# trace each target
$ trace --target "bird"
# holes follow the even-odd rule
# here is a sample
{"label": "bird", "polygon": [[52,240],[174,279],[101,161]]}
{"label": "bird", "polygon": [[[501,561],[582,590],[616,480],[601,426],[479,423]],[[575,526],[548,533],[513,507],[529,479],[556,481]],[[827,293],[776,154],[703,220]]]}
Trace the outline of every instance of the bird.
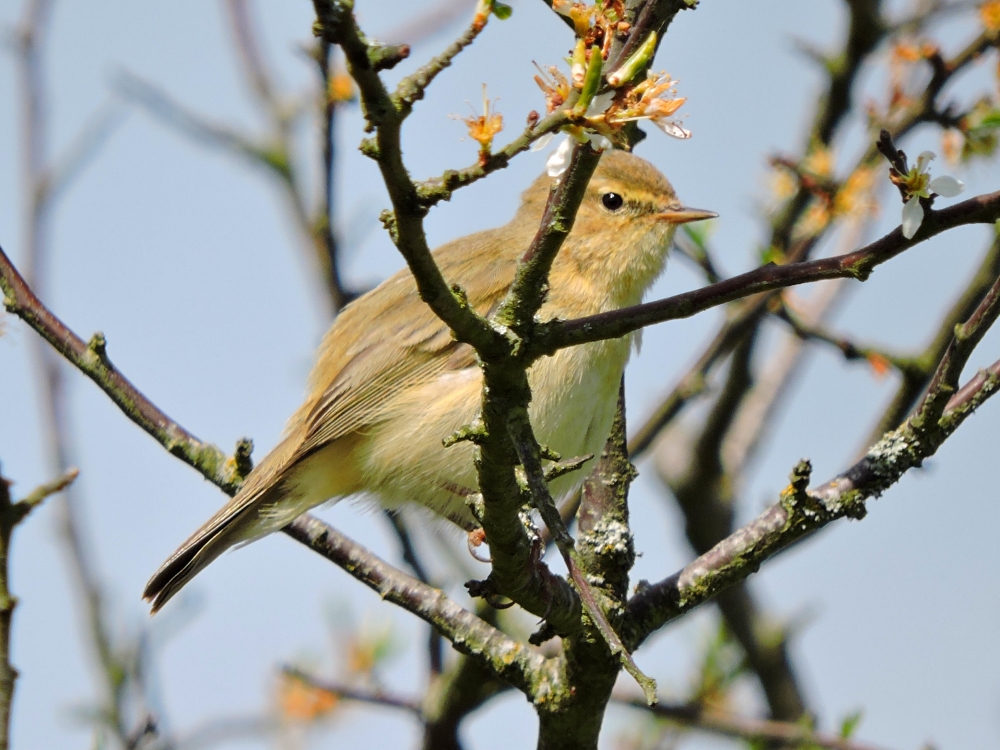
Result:
{"label": "bird", "polygon": [[[154,614],[197,574],[229,548],[259,539],[321,504],[365,492],[389,510],[414,503],[470,532],[478,526],[465,500],[478,489],[471,444],[462,442],[445,447],[443,440],[477,419],[484,379],[473,348],[456,340],[448,326],[420,299],[413,275],[405,268],[343,308],[322,340],[303,405],[289,419],[283,439],[250,473],[234,497],[177,549],[152,576],[143,593]],[[667,179],[650,163],[621,149],[604,153],[590,181],[572,227],[552,265],[546,298],[538,314],[540,319],[572,319],[636,305],[663,271],[677,225],[716,217],[713,212],[683,207]],[[599,455],[609,433],[616,409],[619,384],[630,353],[638,341],[638,333],[560,350],[533,363],[527,374],[532,393],[529,416],[539,442],[562,456]],[[455,239],[432,252],[447,283],[461,287],[475,311],[487,317],[497,310],[512,283],[519,260],[537,232],[554,177],[544,173],[524,193],[514,217],[508,224]],[[569,474],[551,482],[552,497],[566,495],[580,480]]]}

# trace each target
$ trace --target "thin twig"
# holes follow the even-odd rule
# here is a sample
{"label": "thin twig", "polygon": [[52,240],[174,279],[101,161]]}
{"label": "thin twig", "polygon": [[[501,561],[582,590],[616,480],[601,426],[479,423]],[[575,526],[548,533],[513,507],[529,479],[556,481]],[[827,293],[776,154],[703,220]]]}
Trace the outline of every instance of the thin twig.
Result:
{"label": "thin twig", "polygon": [[995,235],[979,266],[966,286],[941,320],[931,339],[921,352],[910,358],[911,366],[904,371],[902,382],[864,444],[871,444],[882,434],[897,427],[915,406],[918,399],[927,386],[937,366],[953,338],[955,326],[969,317],[988,289],[1000,275],[1000,235]]}
{"label": "thin twig", "polygon": [[1000,388],[1000,365],[1000,360],[976,376],[952,396],[933,430],[925,424],[918,432],[909,420],[897,430],[888,433],[848,470],[814,490],[806,490],[812,466],[806,461],[801,462],[792,473],[790,486],[782,493],[780,501],[681,570],[657,583],[643,588],[630,600],[628,610],[632,619],[634,644],[642,642],[649,634],[752,574],[762,563],[801,538],[842,517],[861,518],[866,514],[866,501],[880,495],[906,472],[935,453],[940,444],[957,429],[968,416]]}
{"label": "thin twig", "polygon": [[344,700],[363,703],[402,710],[422,719],[423,714],[421,705],[418,701],[386,693],[380,690],[373,690],[363,689],[329,681],[315,676],[295,667],[285,666],[281,671],[286,677],[297,680],[308,686],[322,691]]}
{"label": "thin twig", "polygon": [[[408,527],[399,510],[385,508],[383,512],[399,542],[403,559],[417,578],[423,583],[430,585],[431,581],[425,567],[417,555]],[[428,644],[429,669],[432,676],[442,673],[443,662],[442,643],[440,634],[432,627],[429,632]]]}
{"label": "thin twig", "polygon": [[13,501],[10,494],[11,482],[0,476],[0,750],[8,750],[10,742],[11,709],[18,672],[12,665],[10,659],[10,637],[13,614],[17,600],[10,591],[9,582],[10,545],[14,530],[44,499],[63,490],[73,482],[79,473],[75,468],[53,481],[37,488],[19,501]]}
{"label": "thin twig", "polygon": [[[430,622],[446,637],[457,640],[456,648],[484,659],[514,685],[525,685],[529,674],[546,673],[543,659],[460,607],[438,590],[421,583],[381,560],[363,547],[306,513],[282,531],[339,566],[389,600]],[[61,354],[96,383],[128,417],[160,443],[173,455],[194,468],[228,494],[234,494],[244,476],[237,458],[228,458],[216,446],[202,442],[161,411],[116,370],[107,358],[102,337],[86,344],[49,311],[34,295],[0,248],[0,288],[4,291],[6,309],[23,319]],[[511,655],[512,661],[500,664],[489,661],[499,653]],[[247,452],[245,443],[238,451]]]}
{"label": "thin twig", "polygon": [[648,712],[657,717],[690,728],[737,739],[753,744],[759,743],[764,744],[779,743],[781,747],[833,750],[879,750],[874,746],[848,738],[813,731],[800,723],[758,719],[710,710],[699,705],[677,704],[661,701],[653,706],[648,706],[640,698],[614,698],[615,703]]}
{"label": "thin twig", "polygon": [[553,322],[540,326],[535,344],[539,356],[569,346],[619,337],[655,323],[687,317],[733,300],[776,289],[828,279],[841,278],[867,279],[873,269],[923,241],[955,227],[970,224],[991,224],[1000,218],[1000,191],[975,197],[943,209],[929,212],[915,237],[907,241],[899,228],[858,250],[844,255],[778,266],[771,264],[703,288],[657,301],[563,322]]}

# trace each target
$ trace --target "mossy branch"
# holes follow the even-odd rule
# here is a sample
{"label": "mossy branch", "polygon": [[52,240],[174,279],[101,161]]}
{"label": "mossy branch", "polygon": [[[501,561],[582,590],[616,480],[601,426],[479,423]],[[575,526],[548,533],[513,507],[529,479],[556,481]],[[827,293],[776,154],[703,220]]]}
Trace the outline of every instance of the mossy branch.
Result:
{"label": "mossy branch", "polygon": [[[420,582],[378,558],[359,544],[341,535],[331,527],[306,513],[282,530],[391,600],[434,625],[446,638],[455,638],[456,647],[482,660],[488,669],[502,669],[503,677],[527,690],[547,673],[544,659],[457,605],[439,590]],[[197,470],[203,476],[228,494],[233,495],[249,470],[249,441],[240,440],[234,457],[228,457],[215,446],[201,441],[165,414],[128,381],[108,360],[102,346],[88,345],[68,328],[37,299],[0,247],[0,283],[6,309],[23,320],[54,347],[62,356],[88,376],[132,420],[172,454]]]}
{"label": "mossy branch", "polygon": [[815,489],[807,490],[811,467],[808,461],[802,461],[793,472],[788,486],[776,504],[678,572],[658,583],[642,587],[628,603],[631,644],[636,646],[659,628],[753,574],[766,561],[796,541],[843,517],[860,519],[867,513],[866,500],[877,497],[894,484],[909,470],[934,454],[942,442],[953,433],[968,416],[1000,388],[1000,365],[999,361],[974,377],[965,387],[952,395],[938,422],[933,440],[924,439],[926,434],[909,420],[896,430],[887,433],[869,449],[866,455],[845,472]]}

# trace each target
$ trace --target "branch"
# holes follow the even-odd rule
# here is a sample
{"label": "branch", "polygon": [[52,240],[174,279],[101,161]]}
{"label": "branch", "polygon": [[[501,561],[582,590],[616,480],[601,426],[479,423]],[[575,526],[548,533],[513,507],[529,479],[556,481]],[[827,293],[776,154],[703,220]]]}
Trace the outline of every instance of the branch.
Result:
{"label": "branch", "polygon": [[[388,521],[399,543],[403,560],[421,583],[431,585],[430,578],[424,566],[417,555],[406,523],[399,509],[386,509],[382,513]],[[442,673],[443,659],[440,634],[432,627],[430,631],[428,645],[429,669],[432,676]]]}
{"label": "branch", "polygon": [[529,695],[551,688],[558,677],[546,658],[491,626],[447,597],[442,591],[422,583],[390,565],[363,547],[313,516],[305,514],[281,530],[317,552],[378,593],[382,599],[398,605],[429,623],[450,640],[459,652],[476,657],[494,674]]}
{"label": "branch", "polygon": [[10,727],[12,702],[18,672],[10,663],[10,637],[13,614],[17,601],[9,589],[9,568],[11,539],[15,529],[35,507],[48,497],[63,490],[77,478],[78,470],[72,469],[55,481],[41,486],[19,501],[12,501],[10,493],[11,482],[0,476],[0,750],[7,750],[10,746]]}
{"label": "branch", "polygon": [[614,698],[615,702],[621,705],[645,711],[659,718],[688,727],[745,741],[753,746],[757,744],[799,748],[833,750],[877,750],[874,746],[831,734],[818,733],[799,723],[782,721],[764,720],[713,711],[696,704],[671,704],[662,701],[653,706],[648,706],[638,698]]}
{"label": "branch", "polygon": [[528,150],[537,141],[544,136],[556,132],[570,121],[566,111],[559,109],[535,123],[530,122],[520,136],[498,151],[491,152],[475,164],[458,170],[447,170],[440,176],[418,183],[417,188],[419,200],[424,207],[429,208],[444,200],[448,200],[456,190],[469,185],[499,170],[507,167],[513,157]]}
{"label": "branch", "polygon": [[633,625],[632,635],[635,646],[657,629],[751,575],[764,562],[796,541],[842,517],[861,518],[866,514],[866,500],[879,496],[907,471],[935,453],[943,441],[952,434],[969,415],[1000,388],[1000,365],[998,361],[975,377],[950,398],[938,422],[932,426],[910,420],[872,446],[864,457],[841,475],[813,490],[806,490],[811,470],[808,460],[800,463],[791,474],[791,483],[783,492],[779,502],[680,571],[657,583],[644,587],[630,600],[628,609]]}
{"label": "branch", "polygon": [[902,382],[867,440],[866,445],[876,441],[880,435],[898,426],[914,407],[930,380],[953,337],[955,326],[969,317],[1000,273],[1000,234],[996,234],[979,266],[965,288],[942,319],[931,340],[923,350],[911,359],[911,366],[904,371]]}
{"label": "branch", "polygon": [[619,337],[649,325],[690,316],[719,305],[759,293],[826,279],[851,278],[863,281],[869,277],[873,269],[923,241],[955,227],[974,223],[991,224],[1000,219],[1000,191],[978,196],[940,210],[930,210],[914,239],[906,240],[899,228],[858,250],[844,255],[778,266],[771,264],[703,288],[657,301],[568,321],[555,321],[540,325],[533,353],[538,356],[552,353],[560,348]]}
{"label": "branch", "polygon": [[423,98],[425,90],[442,71],[450,66],[456,56],[473,42],[484,29],[490,16],[488,7],[484,9],[484,3],[477,3],[475,16],[467,29],[442,53],[410,75],[401,80],[392,96],[393,101],[403,114],[404,119],[409,113],[414,103]]}
{"label": "branch", "polygon": [[[389,600],[407,609],[434,625],[462,651],[488,660],[490,668],[500,668],[497,674],[522,688],[546,672],[544,659],[455,604],[440,591],[411,578],[307,513],[285,528],[284,532],[336,564]],[[92,379],[127,416],[173,454],[229,495],[234,493],[248,470],[245,458],[249,451],[249,441],[241,441],[235,457],[228,458],[215,446],[202,442],[162,412],[113,367],[107,357],[102,336],[97,335],[86,345],[37,299],[0,248],[0,288],[4,291],[6,309],[21,318],[68,360]]]}
{"label": "branch", "polygon": [[308,686],[322,691],[344,700],[363,703],[401,710],[414,715],[419,718],[423,717],[422,707],[417,701],[385,693],[380,690],[366,690],[324,680],[295,667],[285,666],[282,670],[282,674],[287,677],[299,681]]}
{"label": "branch", "polygon": [[105,338],[99,333],[94,335],[89,342],[85,342],[69,329],[40,302],[0,247],[0,287],[4,294],[4,304],[7,311],[18,316],[51,344],[56,351],[95,382],[127,416],[166,448],[169,452],[197,470],[207,479],[229,493],[233,493],[243,479],[235,470],[235,462],[228,459],[219,449],[196,438],[163,413],[140,392],[116,369],[107,356]]}
{"label": "branch", "polygon": [[314,0],[317,22],[317,33],[327,42],[340,45],[345,54],[349,71],[357,84],[368,129],[376,131],[376,137],[362,143],[362,151],[377,162],[387,188],[393,208],[391,215],[387,213],[383,217],[392,239],[414,275],[421,298],[453,330],[460,341],[471,344],[481,353],[485,351],[499,352],[506,351],[508,344],[504,336],[479,316],[448,285],[431,256],[422,223],[427,208],[422,206],[417,187],[411,180],[402,160],[400,128],[409,110],[389,94],[369,56],[370,46],[361,32],[351,11],[352,3],[335,0]]}

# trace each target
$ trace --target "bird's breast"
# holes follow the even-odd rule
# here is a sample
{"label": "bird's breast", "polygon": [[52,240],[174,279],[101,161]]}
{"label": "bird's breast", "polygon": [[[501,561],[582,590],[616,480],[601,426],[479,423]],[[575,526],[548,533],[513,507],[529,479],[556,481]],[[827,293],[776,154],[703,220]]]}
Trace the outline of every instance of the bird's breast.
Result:
{"label": "bird's breast", "polygon": [[[531,419],[538,441],[559,453],[565,459],[587,454],[599,456],[609,433],[616,409],[619,385],[629,354],[631,343],[628,337],[587,344],[562,350],[535,363],[529,372],[529,379],[532,389]],[[553,483],[553,495],[557,497],[579,482],[584,474],[577,472]]]}

